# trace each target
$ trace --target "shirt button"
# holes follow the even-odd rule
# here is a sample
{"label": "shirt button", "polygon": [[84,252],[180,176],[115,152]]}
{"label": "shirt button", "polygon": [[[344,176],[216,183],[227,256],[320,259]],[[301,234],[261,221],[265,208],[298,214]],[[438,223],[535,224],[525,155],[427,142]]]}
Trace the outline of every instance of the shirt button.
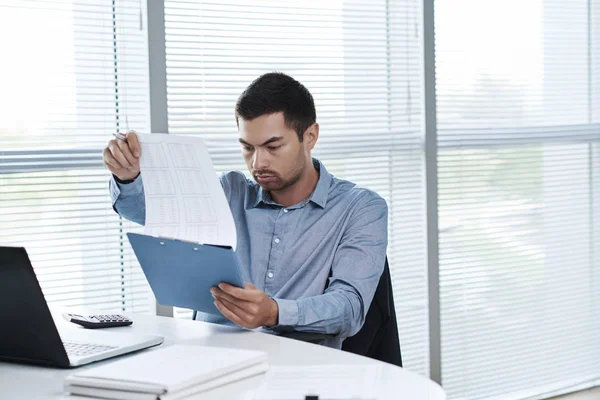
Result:
{"label": "shirt button", "polygon": [[269,272],[268,275],[269,278],[273,278],[274,274],[271,272]]}
{"label": "shirt button", "polygon": [[276,244],[280,243],[280,239],[279,238],[275,238],[274,241]]}
{"label": "shirt button", "polygon": [[290,210],[287,209],[283,209],[284,213],[286,213]]}

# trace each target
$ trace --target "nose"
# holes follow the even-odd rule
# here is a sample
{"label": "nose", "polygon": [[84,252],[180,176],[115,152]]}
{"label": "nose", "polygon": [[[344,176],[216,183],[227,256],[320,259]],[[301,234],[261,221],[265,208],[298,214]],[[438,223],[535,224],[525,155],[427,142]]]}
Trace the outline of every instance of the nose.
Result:
{"label": "nose", "polygon": [[254,170],[258,170],[267,169],[269,166],[268,152],[265,151],[259,148],[257,148],[254,153],[253,158],[253,164],[252,166]]}

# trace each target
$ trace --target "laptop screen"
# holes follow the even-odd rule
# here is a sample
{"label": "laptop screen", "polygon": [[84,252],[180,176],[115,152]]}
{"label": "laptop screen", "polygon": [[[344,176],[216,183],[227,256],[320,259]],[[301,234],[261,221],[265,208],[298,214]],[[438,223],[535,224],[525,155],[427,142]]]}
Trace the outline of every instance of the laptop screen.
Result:
{"label": "laptop screen", "polygon": [[67,356],[29,258],[24,248],[18,247],[0,247],[0,359],[19,362],[37,363],[61,366],[69,366],[69,361]]}

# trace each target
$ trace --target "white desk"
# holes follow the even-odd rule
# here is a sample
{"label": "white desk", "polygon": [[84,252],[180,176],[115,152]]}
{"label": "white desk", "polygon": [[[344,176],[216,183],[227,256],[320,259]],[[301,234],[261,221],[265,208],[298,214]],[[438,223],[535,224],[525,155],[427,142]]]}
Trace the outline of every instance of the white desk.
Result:
{"label": "white desk", "polygon": [[[270,365],[350,364],[376,363],[376,361],[349,353],[320,346],[257,332],[251,332],[197,321],[139,315],[131,315],[135,323],[130,327],[110,328],[164,336],[166,340],[161,346],[179,343],[261,350],[267,352]],[[80,397],[64,395],[62,387],[63,379],[73,371],[0,362],[0,399],[53,399],[74,400]],[[444,400],[446,397],[442,389],[435,383],[423,377],[400,368],[381,362],[384,366],[383,379],[385,387],[386,399],[435,400]],[[261,376],[240,381],[199,395],[194,399],[242,399],[245,392],[260,385]],[[56,317],[57,324],[74,329],[79,328]]]}

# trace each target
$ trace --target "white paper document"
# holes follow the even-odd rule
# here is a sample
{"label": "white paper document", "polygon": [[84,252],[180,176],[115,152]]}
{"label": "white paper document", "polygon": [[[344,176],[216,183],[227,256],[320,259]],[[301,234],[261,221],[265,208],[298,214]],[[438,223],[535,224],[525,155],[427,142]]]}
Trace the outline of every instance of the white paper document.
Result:
{"label": "white paper document", "polygon": [[187,398],[191,395],[242,379],[263,373],[268,369],[266,353],[258,351],[188,345],[171,345],[89,368],[73,373],[65,379],[64,386],[66,392],[110,399],[168,399]]}
{"label": "white paper document", "polygon": [[376,400],[378,396],[378,391],[380,375],[380,369],[378,365],[315,365],[317,366],[280,367],[272,366],[265,376],[262,385],[253,392],[249,393],[248,398],[258,400],[291,400],[304,399],[308,396],[318,396],[318,400],[346,400],[355,399]]}
{"label": "white paper document", "polygon": [[146,209],[145,234],[157,237],[166,237],[204,244],[212,244],[230,246],[235,250],[236,242],[236,230],[230,208],[204,142],[198,137],[179,136],[170,134],[138,134],[141,148],[140,169],[144,185]]}

